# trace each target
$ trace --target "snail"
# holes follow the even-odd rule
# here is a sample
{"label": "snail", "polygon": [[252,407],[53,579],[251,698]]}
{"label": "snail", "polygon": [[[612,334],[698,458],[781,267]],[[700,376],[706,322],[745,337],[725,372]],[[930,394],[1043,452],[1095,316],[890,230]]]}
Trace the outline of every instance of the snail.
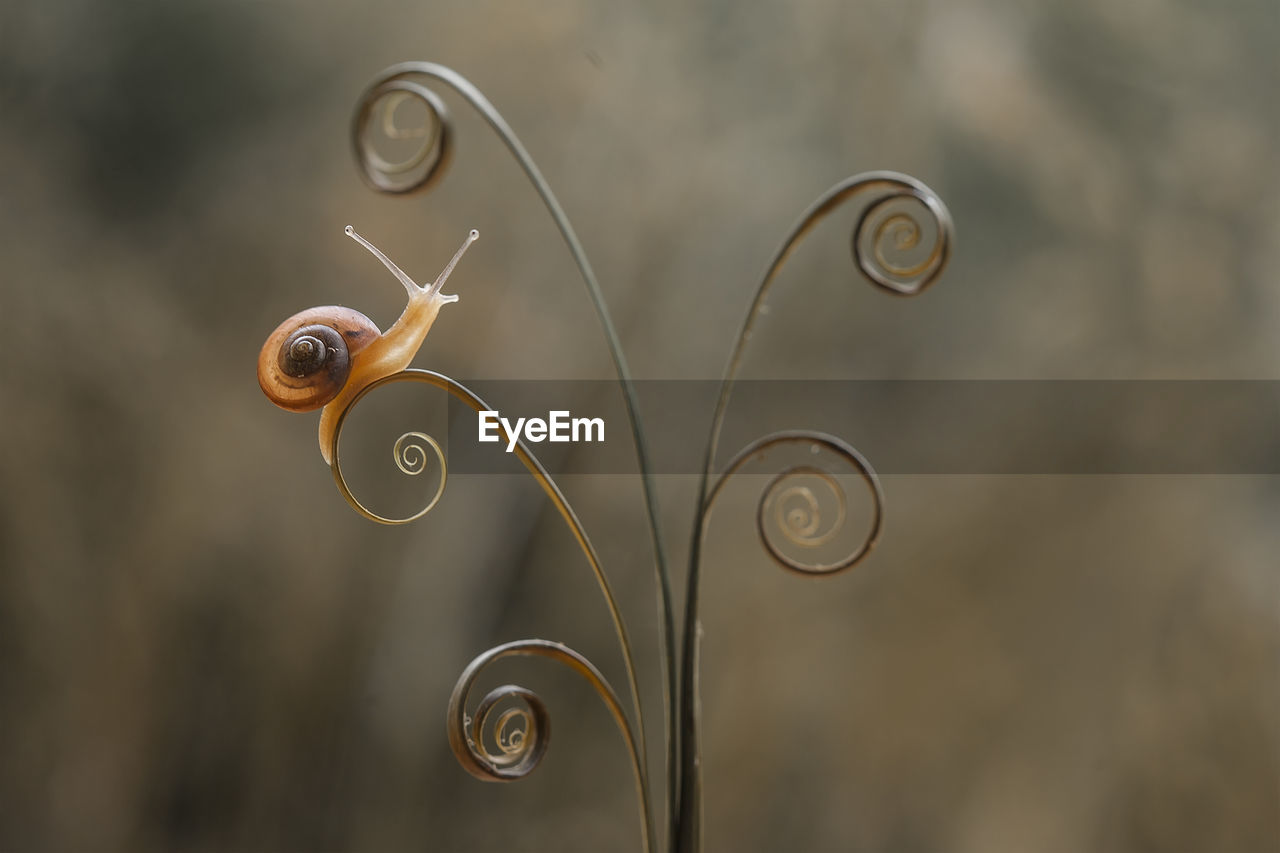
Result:
{"label": "snail", "polygon": [[383,334],[367,316],[343,306],[326,306],[307,309],[282,322],[267,339],[258,358],[258,381],[266,396],[275,404],[290,411],[307,412],[323,407],[319,428],[320,450],[326,463],[332,465],[336,447],[336,427],[339,415],[360,390],[379,379],[405,369],[419,349],[442,306],[457,301],[459,296],[439,292],[465,251],[480,235],[472,229],[463,244],[432,285],[420,286],[349,225],[344,232],[370,251],[404,284],[409,298],[401,317]]}

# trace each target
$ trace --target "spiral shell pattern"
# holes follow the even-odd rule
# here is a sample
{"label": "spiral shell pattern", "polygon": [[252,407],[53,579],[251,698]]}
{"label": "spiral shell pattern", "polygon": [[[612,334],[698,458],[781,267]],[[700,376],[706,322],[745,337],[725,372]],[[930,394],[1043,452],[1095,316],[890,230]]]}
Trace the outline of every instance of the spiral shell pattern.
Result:
{"label": "spiral shell pattern", "polygon": [[260,352],[257,371],[260,388],[273,403],[290,411],[305,412],[320,408],[337,396],[350,375],[352,359],[380,335],[378,327],[362,313],[339,306],[322,306],[300,312],[281,323],[267,339]]}

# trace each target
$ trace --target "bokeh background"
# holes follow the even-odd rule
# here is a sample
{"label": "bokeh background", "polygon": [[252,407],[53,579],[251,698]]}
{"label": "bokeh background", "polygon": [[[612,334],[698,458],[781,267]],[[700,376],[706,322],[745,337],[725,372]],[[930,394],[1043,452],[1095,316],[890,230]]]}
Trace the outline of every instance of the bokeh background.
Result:
{"label": "bokeh background", "polygon": [[[951,206],[961,241],[944,281],[918,300],[892,300],[857,280],[847,256],[848,214],[818,229],[788,267],[750,351],[745,375],[770,378],[1275,379],[1280,368],[1280,176],[1276,173],[1280,16],[1270,0],[1152,0],[736,3],[266,2],[55,0],[0,8],[0,303],[9,355],[0,377],[0,849],[11,851],[638,850],[630,774],[613,723],[586,687],[548,664],[514,663],[492,676],[533,686],[550,702],[557,733],[544,766],[518,785],[483,785],[457,767],[444,741],[444,702],[467,660],[492,644],[532,635],[567,641],[623,684],[617,648],[588,570],[532,482],[517,476],[457,477],[433,514],[409,528],[379,528],[346,507],[316,451],[314,419],[274,410],[253,381],[258,346],[280,319],[307,305],[350,303],[386,326],[404,305],[399,285],[340,233],[351,222],[415,276],[433,277],[471,226],[485,235],[454,276],[463,301],[447,309],[416,363],[469,379],[608,378],[607,356],[586,298],[551,223],[494,136],[453,97],[459,148],[448,177],[428,195],[404,200],[369,193],[351,165],[346,126],[358,93],[384,65],[429,58],[465,73],[502,109],[554,185],[593,258],[638,377],[708,379],[719,375],[755,276],[795,215],[837,178],[865,169],[894,168],[926,180]],[[728,496],[712,527],[704,599],[706,834],[708,850],[1267,853],[1280,849],[1280,493],[1275,476],[889,476],[883,547],[854,573],[815,584],[779,572],[750,533],[751,489]],[[636,641],[656,780],[660,780],[661,700],[653,579],[634,477],[569,477],[564,484],[600,547]],[[659,489],[672,564],[683,575],[694,483],[673,475]],[[857,443],[857,423],[820,424],[822,412],[794,412],[794,426],[826,425]]]}

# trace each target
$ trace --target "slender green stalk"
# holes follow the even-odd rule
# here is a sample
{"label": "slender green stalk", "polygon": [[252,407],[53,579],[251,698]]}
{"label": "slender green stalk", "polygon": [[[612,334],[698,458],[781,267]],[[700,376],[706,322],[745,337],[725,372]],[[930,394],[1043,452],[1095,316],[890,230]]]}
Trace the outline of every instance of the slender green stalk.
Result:
{"label": "slender green stalk", "polygon": [[[846,178],[826,191],[800,216],[773,255],[751,301],[725,369],[711,423],[701,475],[691,540],[680,678],[681,767],[674,847],[675,853],[697,853],[701,848],[702,822],[699,667],[700,641],[699,604],[700,569],[706,523],[710,507],[710,483],[727,408],[748,342],[766,296],[783,265],[806,234],[848,199],[864,193],[881,193],[860,215],[853,234],[853,254],[860,271],[874,284],[899,295],[915,295],[940,276],[949,255],[953,229],[949,213],[931,189],[910,176],[884,171],[865,173]],[[937,225],[936,243],[923,264],[901,270],[886,264],[878,245],[892,219],[883,220],[872,235],[875,253],[867,258],[862,243],[873,214],[895,199],[913,197],[929,210]],[[920,238],[916,224],[915,239]]]}
{"label": "slender green stalk", "polygon": [[[429,62],[405,62],[386,68],[361,96],[353,128],[353,143],[358,161],[367,180],[376,189],[393,192],[417,189],[417,184],[400,191],[376,174],[378,162],[369,160],[361,139],[375,103],[384,95],[401,91],[422,98],[441,122],[433,142],[439,144],[440,158],[428,167],[422,186],[432,181],[448,159],[450,133],[442,103],[430,90],[410,82],[407,78],[428,77],[443,82],[464,98],[486,121],[509,150],[543,202],[555,222],[579,270],[600,321],[609,352],[620,381],[641,476],[648,528],[654,554],[654,565],[660,603],[660,659],[663,671],[669,822],[675,814],[676,775],[679,735],[675,722],[676,693],[674,621],[670,579],[662,537],[650,457],[642,425],[633,380],[597,278],[577,234],[545,178],[508,123],[477,87],[449,67]],[[645,743],[638,688],[632,684],[642,751]]]}

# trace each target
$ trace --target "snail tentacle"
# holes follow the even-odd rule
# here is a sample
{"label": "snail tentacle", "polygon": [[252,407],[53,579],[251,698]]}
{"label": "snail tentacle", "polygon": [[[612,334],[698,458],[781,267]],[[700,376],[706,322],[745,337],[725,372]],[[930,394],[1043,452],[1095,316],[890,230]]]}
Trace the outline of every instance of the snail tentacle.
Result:
{"label": "snail tentacle", "polygon": [[415,282],[382,252],[375,246],[354,230],[353,226],[347,225],[344,230],[345,233],[365,248],[384,264],[405,287],[410,299],[423,288]]}
{"label": "snail tentacle", "polygon": [[[439,294],[442,287],[465,252],[479,237],[479,231],[473,228],[462,245],[434,282],[429,287],[425,287],[428,296]],[[454,295],[442,295],[438,297],[445,302],[457,301],[458,297]]]}

